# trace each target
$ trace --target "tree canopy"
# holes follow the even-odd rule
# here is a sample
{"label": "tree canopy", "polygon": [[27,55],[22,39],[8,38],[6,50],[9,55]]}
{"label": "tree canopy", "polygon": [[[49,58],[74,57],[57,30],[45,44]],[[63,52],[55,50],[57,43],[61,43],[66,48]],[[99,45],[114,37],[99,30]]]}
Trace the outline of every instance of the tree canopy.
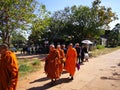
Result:
{"label": "tree canopy", "polygon": [[59,10],[55,12],[52,14],[47,10],[45,5],[39,3],[34,0],[1,0],[0,3],[0,37],[2,38],[2,42],[10,44],[11,35],[13,38],[13,34],[11,34],[17,30],[27,30],[31,31],[31,33],[28,39],[29,44],[39,44],[40,41],[48,40],[48,41],[52,42],[55,40],[71,41],[75,42],[79,42],[84,39],[92,39],[99,38],[101,34],[104,34],[104,30],[110,29],[109,28],[109,23],[119,18],[117,16],[110,7],[106,7],[101,5],[101,0],[96,0],[92,2],[91,7],[87,6],[83,6],[81,5],[77,6],[75,5],[70,7],[66,7],[62,10]]}
{"label": "tree canopy", "polygon": [[11,35],[14,30],[19,29],[23,30],[27,29],[32,20],[35,16],[34,12],[33,14],[36,5],[36,1],[34,0],[1,0],[0,3],[0,37],[2,38],[2,42],[5,43],[10,44],[10,39]]}

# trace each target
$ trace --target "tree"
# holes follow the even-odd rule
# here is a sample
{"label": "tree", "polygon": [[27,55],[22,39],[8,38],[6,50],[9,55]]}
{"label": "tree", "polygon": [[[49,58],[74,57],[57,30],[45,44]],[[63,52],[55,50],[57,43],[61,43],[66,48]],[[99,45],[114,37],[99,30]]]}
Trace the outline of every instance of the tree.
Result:
{"label": "tree", "polygon": [[7,43],[9,46],[10,42],[11,35],[13,31],[18,29],[25,30],[29,27],[32,20],[35,16],[35,14],[33,14],[36,4],[36,1],[34,0],[1,0],[0,3],[0,37],[2,38],[2,42],[5,43]]}
{"label": "tree", "polygon": [[92,39],[100,37],[100,35],[104,33],[103,29],[104,30],[109,28],[108,24],[114,20],[118,19],[117,18],[116,14],[114,12],[113,13],[111,8],[106,8],[105,6],[101,6],[100,4],[101,2],[100,0],[96,0],[92,3],[92,7],[84,6],[77,6],[67,7],[63,9],[65,10],[60,10],[54,13],[52,17],[53,18],[52,23],[50,27],[51,27],[51,33],[54,34],[53,38],[61,38],[65,37],[64,39],[68,37],[71,37],[70,41],[71,40],[75,42],[80,42],[82,40],[87,38]]}
{"label": "tree", "polygon": [[36,17],[36,19],[35,17],[32,23],[31,29],[31,33],[29,37],[29,42],[32,44],[39,44],[42,39],[43,37],[44,39],[43,34],[45,34],[47,30],[47,28],[49,25],[51,21],[51,19],[49,15],[50,15],[50,12],[46,10],[46,9],[45,5],[41,4],[40,3],[40,7],[38,7],[38,11],[35,12],[37,12]]}
{"label": "tree", "polygon": [[27,40],[26,39],[21,33],[17,33],[15,30],[12,34],[11,42],[13,46],[18,47],[16,48],[21,48],[22,47],[26,44]]}

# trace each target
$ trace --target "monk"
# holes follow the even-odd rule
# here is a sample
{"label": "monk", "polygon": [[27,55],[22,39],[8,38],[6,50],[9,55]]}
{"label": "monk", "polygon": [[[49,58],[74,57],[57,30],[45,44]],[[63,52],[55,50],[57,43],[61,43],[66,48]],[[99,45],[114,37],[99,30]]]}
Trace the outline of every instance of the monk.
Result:
{"label": "monk", "polygon": [[57,45],[57,50],[59,51],[60,55],[60,61],[61,61],[59,65],[59,68],[61,74],[63,70],[63,65],[65,61],[65,55],[63,50],[62,50],[60,45]]}
{"label": "monk", "polygon": [[16,57],[14,53],[8,50],[8,48],[7,44],[4,44],[0,45],[0,56],[1,54],[0,62],[0,90],[16,90],[16,87],[18,79],[18,68],[17,61]]}
{"label": "monk", "polygon": [[49,53],[47,57],[45,59],[45,65],[44,70],[45,68],[45,73],[46,73],[48,78],[50,78],[52,83],[54,83],[56,80],[57,79],[60,77],[59,65],[60,63],[60,55],[58,51],[59,50],[56,50],[54,45],[52,43],[49,48]]}
{"label": "monk", "polygon": [[75,48],[73,48],[73,44],[71,43],[70,43],[67,51],[66,58],[65,67],[66,71],[70,74],[70,80],[73,80],[73,77],[75,73],[76,67],[77,57],[77,53]]}

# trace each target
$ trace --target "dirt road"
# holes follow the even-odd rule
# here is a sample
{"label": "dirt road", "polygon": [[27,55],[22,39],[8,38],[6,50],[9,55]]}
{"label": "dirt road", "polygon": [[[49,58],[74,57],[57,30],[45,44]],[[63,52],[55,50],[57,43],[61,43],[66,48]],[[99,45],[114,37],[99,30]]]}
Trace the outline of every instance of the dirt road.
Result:
{"label": "dirt road", "polygon": [[23,80],[19,80],[17,90],[120,90],[120,50],[118,50],[111,53],[97,57],[98,58],[93,58],[89,59],[89,62],[85,62],[85,64],[80,66],[82,67],[81,68],[78,72],[77,69],[73,81],[69,81],[68,78],[69,74],[64,72],[61,76],[59,80],[57,81],[55,85],[51,85],[50,82],[50,81],[46,76],[43,70],[42,68],[42,70],[29,75]]}

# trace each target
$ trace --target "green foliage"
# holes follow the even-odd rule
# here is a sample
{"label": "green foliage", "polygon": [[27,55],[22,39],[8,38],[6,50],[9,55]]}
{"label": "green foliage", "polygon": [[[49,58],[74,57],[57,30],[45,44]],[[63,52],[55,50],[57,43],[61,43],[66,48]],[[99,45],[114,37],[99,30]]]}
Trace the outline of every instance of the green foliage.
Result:
{"label": "green foliage", "polygon": [[106,47],[102,45],[97,45],[96,48],[99,49],[104,49]]}
{"label": "green foliage", "polygon": [[[52,17],[52,21],[49,27],[49,28],[51,31],[51,36],[50,34],[48,39],[50,40],[50,41],[54,39],[64,39],[65,41],[70,40],[76,42],[80,42],[82,40],[87,38],[92,39],[97,38],[104,34],[104,30],[109,28],[108,24],[114,20],[118,19],[117,18],[117,17],[113,11],[112,13],[112,9],[104,6],[99,5],[101,4],[101,0],[96,0],[92,2],[92,7],[84,6],[77,6],[67,7],[63,9],[65,10],[60,10],[55,12]],[[71,37],[70,39],[67,37]],[[47,36],[45,35],[44,35],[45,37]]]}
{"label": "green foliage", "polygon": [[34,10],[35,10],[36,2],[35,0],[1,0],[0,3],[0,37],[2,38],[2,42],[5,43],[11,44],[10,43],[11,35],[13,31],[21,28],[23,30],[24,28],[24,30],[28,29],[28,27],[32,20],[35,16],[35,14],[33,14]]}
{"label": "green foliage", "polygon": [[32,23],[31,30],[31,35],[29,36],[29,40],[30,44],[34,44],[32,43],[36,44],[40,44],[37,42],[40,42],[42,39],[43,32],[45,35],[46,31],[47,28],[51,22],[51,18],[49,17],[50,13],[51,12],[47,11],[45,5],[41,4],[40,3],[40,7],[39,7],[37,12],[39,13],[36,15],[36,19],[35,17]]}
{"label": "green foliage", "polygon": [[34,66],[36,66],[40,65],[40,61],[38,60],[33,60],[35,61],[31,64]]}
{"label": "green foliage", "polygon": [[31,61],[32,60],[24,59],[23,60],[19,60],[19,71],[20,77],[26,76],[25,75],[30,73],[41,69],[41,64],[40,60],[35,59]]}
{"label": "green foliage", "polygon": [[26,64],[23,64],[19,66],[19,71],[22,72],[28,72],[32,71],[32,67]]}
{"label": "green foliage", "polygon": [[18,48],[23,47],[24,44],[25,46],[26,41],[27,41],[25,37],[19,33],[15,32],[12,34],[11,43],[12,44],[14,44],[12,45]]}
{"label": "green foliage", "polygon": [[95,57],[106,54],[114,51],[120,49],[120,47],[116,47],[112,48],[106,48],[100,49],[96,49],[92,51],[91,50],[92,57]]}
{"label": "green foliage", "polygon": [[106,46],[114,47],[119,45],[120,43],[120,24],[119,23],[117,24],[116,25],[112,30],[109,30],[107,34],[106,35],[106,36],[108,40],[108,45]]}

